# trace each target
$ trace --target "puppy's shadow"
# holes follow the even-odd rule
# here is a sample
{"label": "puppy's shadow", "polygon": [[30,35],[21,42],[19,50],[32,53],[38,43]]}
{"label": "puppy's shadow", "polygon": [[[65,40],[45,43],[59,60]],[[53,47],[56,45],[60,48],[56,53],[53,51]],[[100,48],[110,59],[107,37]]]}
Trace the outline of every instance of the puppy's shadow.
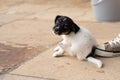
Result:
{"label": "puppy's shadow", "polygon": [[56,56],[56,58],[68,57],[70,55],[58,55],[60,56]]}
{"label": "puppy's shadow", "polygon": [[74,59],[78,59],[74,56],[69,56],[71,55],[64,53],[66,54],[64,54],[60,56],[55,57],[58,58],[65,58]]}

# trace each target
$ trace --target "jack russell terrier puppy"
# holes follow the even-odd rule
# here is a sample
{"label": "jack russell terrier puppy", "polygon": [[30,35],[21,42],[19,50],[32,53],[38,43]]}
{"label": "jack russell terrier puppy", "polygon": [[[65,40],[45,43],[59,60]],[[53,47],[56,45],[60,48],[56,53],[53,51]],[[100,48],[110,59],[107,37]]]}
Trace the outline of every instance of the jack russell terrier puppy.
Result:
{"label": "jack russell terrier puppy", "polygon": [[92,35],[87,29],[81,26],[79,26],[75,23],[74,23],[72,19],[66,16],[64,16],[58,15],[57,17],[56,15],[55,22],[55,26],[53,28],[54,33],[57,35],[62,36],[63,40],[59,43],[55,49],[53,56],[56,57],[62,56],[64,52],[66,52],[70,55],[72,56],[76,56],[79,60],[86,60],[95,64],[100,68],[104,65],[103,64],[101,60],[95,58],[96,55],[106,57],[111,57],[115,54],[111,53],[109,53],[109,51],[105,53],[104,50],[104,46],[98,46],[98,45],[95,38]]}

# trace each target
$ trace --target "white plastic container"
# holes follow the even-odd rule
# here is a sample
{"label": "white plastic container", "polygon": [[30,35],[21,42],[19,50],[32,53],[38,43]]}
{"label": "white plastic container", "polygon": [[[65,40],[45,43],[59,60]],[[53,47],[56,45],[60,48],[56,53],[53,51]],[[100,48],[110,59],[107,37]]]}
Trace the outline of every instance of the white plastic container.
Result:
{"label": "white plastic container", "polygon": [[94,14],[95,18],[99,21],[120,21],[120,0],[91,0],[92,7]]}

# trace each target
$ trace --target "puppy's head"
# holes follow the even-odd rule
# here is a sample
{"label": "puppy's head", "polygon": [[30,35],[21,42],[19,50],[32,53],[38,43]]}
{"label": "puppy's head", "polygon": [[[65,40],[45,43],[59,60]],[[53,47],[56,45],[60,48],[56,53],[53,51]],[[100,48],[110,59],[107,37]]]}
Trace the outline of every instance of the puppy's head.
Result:
{"label": "puppy's head", "polygon": [[54,33],[58,35],[68,35],[72,32],[77,33],[78,32],[80,28],[72,21],[72,19],[66,16],[62,16],[58,15],[57,17],[56,15],[55,22],[55,26],[53,28]]}

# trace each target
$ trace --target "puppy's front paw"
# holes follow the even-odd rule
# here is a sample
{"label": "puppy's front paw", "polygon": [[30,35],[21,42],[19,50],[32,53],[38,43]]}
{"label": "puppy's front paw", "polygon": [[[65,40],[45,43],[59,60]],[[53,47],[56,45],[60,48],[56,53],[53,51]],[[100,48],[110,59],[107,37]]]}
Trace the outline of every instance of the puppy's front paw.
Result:
{"label": "puppy's front paw", "polygon": [[55,52],[54,54],[53,52],[53,57],[58,57],[63,56],[57,52]]}
{"label": "puppy's front paw", "polygon": [[63,55],[64,51],[61,47],[59,47],[59,46],[54,49],[53,57],[59,57]]}
{"label": "puppy's front paw", "polygon": [[53,57],[61,57],[63,53],[64,52],[57,51],[53,53]]}

